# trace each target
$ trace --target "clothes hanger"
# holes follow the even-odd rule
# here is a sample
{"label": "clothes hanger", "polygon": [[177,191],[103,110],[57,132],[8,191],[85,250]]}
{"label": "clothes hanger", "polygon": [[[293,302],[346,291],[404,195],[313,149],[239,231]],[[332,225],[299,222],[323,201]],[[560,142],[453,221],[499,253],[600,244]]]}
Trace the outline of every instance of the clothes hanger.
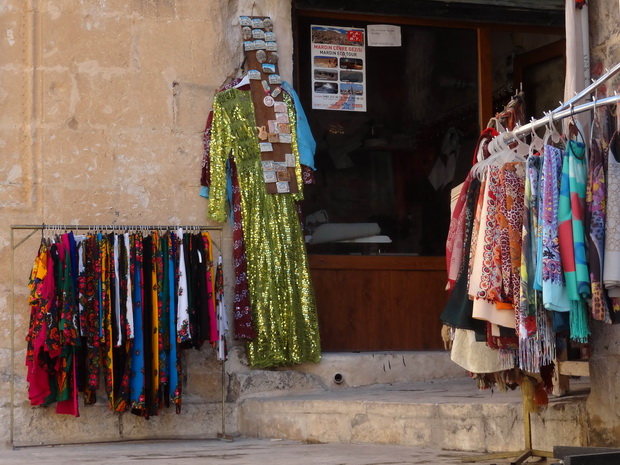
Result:
{"label": "clothes hanger", "polygon": [[[529,148],[529,156],[534,156],[535,152],[542,153],[543,148],[544,146],[544,142],[542,138],[538,135],[534,129],[532,124],[531,133],[532,137]],[[532,117],[531,121],[532,123],[535,121]]]}
{"label": "clothes hanger", "polygon": [[571,102],[570,107],[571,113],[568,122],[568,129],[567,140],[573,140],[578,141],[579,137],[581,140],[581,142],[586,143],[579,125],[574,116],[574,108]]}
{"label": "clothes hanger", "polygon": [[597,137],[600,133],[600,120],[596,105],[597,103],[597,98],[598,90],[595,90],[593,98],[593,113],[592,122],[590,130],[590,141],[594,140],[595,136],[595,131]]}
{"label": "clothes hanger", "polygon": [[548,120],[545,134],[543,138],[544,145],[552,145],[559,148],[564,148],[564,144],[562,138],[555,125],[554,118],[554,113],[555,112],[551,111],[546,114],[548,116]]}
{"label": "clothes hanger", "polygon": [[530,148],[529,144],[525,143],[520,137],[515,135],[515,131],[519,130],[520,124],[517,124],[513,130],[510,135],[510,141],[509,143],[504,136],[504,141],[508,146],[509,149],[515,153],[516,159],[511,161],[521,161],[525,162],[528,155],[529,157]]}
{"label": "clothes hanger", "polygon": [[489,148],[490,156],[486,159],[479,162],[472,168],[472,175],[481,180],[484,174],[489,166],[502,166],[507,163],[512,162],[526,161],[523,148],[529,152],[529,147],[521,142],[522,146],[521,148],[518,144],[516,148],[510,148],[505,139],[506,132],[504,132],[494,138],[489,144]]}

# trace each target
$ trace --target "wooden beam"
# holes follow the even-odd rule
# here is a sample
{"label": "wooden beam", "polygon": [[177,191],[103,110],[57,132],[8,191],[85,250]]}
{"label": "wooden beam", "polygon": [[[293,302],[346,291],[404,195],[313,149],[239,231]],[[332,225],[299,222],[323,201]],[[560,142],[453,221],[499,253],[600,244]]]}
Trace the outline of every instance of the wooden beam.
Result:
{"label": "wooden beam", "polygon": [[[520,0],[516,2],[513,0],[449,0],[449,3],[459,3],[473,5],[483,5],[488,8],[491,7],[516,8],[537,10],[546,11],[557,11],[564,12],[565,4],[564,0]],[[448,3],[448,0],[432,0],[430,1]]]}
{"label": "wooden beam", "polygon": [[560,375],[573,376],[588,377],[590,376],[589,365],[588,361],[559,361],[559,371]]}
{"label": "wooden beam", "polygon": [[488,121],[493,115],[493,85],[492,62],[492,46],[491,33],[490,28],[477,28],[478,48],[478,82],[479,104],[479,118],[480,130],[486,128]]}
{"label": "wooden beam", "polygon": [[317,16],[321,12],[333,15],[342,14],[346,16],[353,14],[367,15],[376,19],[377,17],[390,18],[389,22],[397,24],[403,19],[424,19],[434,21],[440,20],[458,22],[462,24],[469,23],[469,27],[475,27],[490,24],[515,27],[522,32],[545,32],[539,28],[565,28],[564,8],[543,7],[537,2],[529,0],[523,5],[519,2],[505,0],[501,5],[487,2],[463,2],[427,0],[359,0],[293,0],[293,10],[304,11],[311,16]]}

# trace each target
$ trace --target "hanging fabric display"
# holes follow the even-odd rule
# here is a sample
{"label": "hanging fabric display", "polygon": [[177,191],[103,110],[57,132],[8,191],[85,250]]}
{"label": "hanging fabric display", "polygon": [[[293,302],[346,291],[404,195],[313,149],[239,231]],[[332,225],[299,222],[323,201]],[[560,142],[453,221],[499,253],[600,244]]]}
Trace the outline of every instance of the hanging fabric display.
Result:
{"label": "hanging fabric display", "polygon": [[[211,179],[209,213],[210,217],[219,221],[225,221],[226,177],[226,164],[230,151],[235,162],[241,202],[232,208],[239,209],[247,260],[247,274],[253,328],[257,335],[248,344],[250,364],[259,367],[293,364],[320,360],[318,323],[306,252],[296,204],[300,194],[275,195],[267,193],[264,188],[259,146],[255,139],[254,120],[249,92],[233,88],[216,95],[215,99],[210,158]],[[294,139],[295,116],[289,99],[286,107]],[[298,174],[301,186],[301,170]]]}
{"label": "hanging fabric display", "polygon": [[[277,45],[270,18],[240,17],[248,70],[247,76],[226,86],[215,96],[213,109],[208,118],[204,136],[205,146],[201,179],[202,195],[209,198],[209,218],[223,222],[227,219],[226,200],[232,205],[230,215],[233,225],[233,253],[235,277],[234,320],[234,338],[246,340],[250,365],[256,367],[280,366],[319,361],[321,356],[317,314],[300,217],[299,202],[303,197],[302,185],[313,182],[312,174],[315,143],[295,91],[277,75]],[[265,40],[245,40],[253,33],[266,36]]]}
{"label": "hanging fabric display", "polygon": [[129,411],[145,418],[158,414],[160,408],[174,405],[177,413],[181,411],[182,351],[191,348],[200,349],[206,342],[218,350],[218,358],[225,357],[225,327],[217,322],[216,307],[225,312],[222,301],[223,283],[221,277],[216,280],[212,241],[208,231],[186,231],[180,228],[175,231],[144,231],[120,233],[95,232],[82,235],[67,232],[43,239],[33,265],[29,281],[31,314],[27,338],[27,378],[31,405],[49,405],[56,402],[56,412],[79,416],[78,395],[84,393],[84,404],[94,404],[101,388],[111,410],[122,412]]}
{"label": "hanging fabric display", "polygon": [[[590,141],[584,140],[582,127],[573,117],[572,105],[565,135],[558,134],[550,116],[546,134],[541,140],[531,129],[532,141],[527,145],[514,134],[517,130],[502,134],[501,121],[508,121],[508,131],[520,120],[513,103],[510,118],[499,115],[491,121],[500,126],[499,133],[488,127],[482,134],[474,158],[474,164],[463,185],[453,211],[446,249],[449,298],[441,317],[442,321],[453,329],[452,360],[476,376],[482,388],[497,384],[504,387],[520,384],[522,378],[515,369],[537,375],[540,389],[549,391],[556,357],[556,337],[565,337],[577,343],[588,343],[591,319],[611,323],[619,306],[618,301],[620,276],[614,276],[618,227],[609,215],[610,207],[620,197],[612,192],[617,162],[618,133],[613,135],[609,144],[603,140],[596,112]],[[519,128],[521,135],[529,135]]]}

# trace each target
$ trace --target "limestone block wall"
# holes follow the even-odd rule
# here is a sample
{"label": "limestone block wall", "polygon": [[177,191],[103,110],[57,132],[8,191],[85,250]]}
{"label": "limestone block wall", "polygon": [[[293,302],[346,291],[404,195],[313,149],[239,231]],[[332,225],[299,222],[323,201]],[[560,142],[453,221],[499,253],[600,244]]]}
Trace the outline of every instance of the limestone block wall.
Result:
{"label": "limestone block wall", "polygon": [[[593,327],[590,367],[592,389],[587,403],[590,431],[590,444],[596,446],[620,446],[620,326],[612,326],[596,323]],[[618,2],[588,2],[590,10],[590,37],[592,77],[595,78],[603,74],[606,68],[610,68],[620,62],[620,16]],[[608,81],[599,94],[610,96],[620,90],[620,76]]]}
{"label": "limestone block wall", "polygon": [[[290,82],[292,63],[291,5],[289,0],[264,0],[259,4],[246,0],[5,0],[0,1],[0,425],[0,445],[76,442],[124,438],[214,436],[220,429],[220,367],[209,348],[185,355],[189,373],[182,414],[167,413],[147,421],[126,414],[122,416],[109,412],[103,399],[94,407],[81,407],[81,418],[58,416],[51,409],[31,408],[27,399],[24,364],[26,330],[28,325],[27,280],[41,235],[35,234],[16,248],[11,247],[11,224],[206,224],[206,201],[198,196],[202,149],[201,135],[215,90],[236,73],[242,59],[238,18],[240,14],[272,16],[281,56],[280,73]],[[222,240],[223,251],[230,251],[231,233],[226,226]],[[226,282],[231,283],[230,253],[225,253]],[[16,243],[27,237],[28,231],[14,231]],[[235,425],[233,412],[227,412],[230,425]],[[230,285],[225,295],[230,302]]]}

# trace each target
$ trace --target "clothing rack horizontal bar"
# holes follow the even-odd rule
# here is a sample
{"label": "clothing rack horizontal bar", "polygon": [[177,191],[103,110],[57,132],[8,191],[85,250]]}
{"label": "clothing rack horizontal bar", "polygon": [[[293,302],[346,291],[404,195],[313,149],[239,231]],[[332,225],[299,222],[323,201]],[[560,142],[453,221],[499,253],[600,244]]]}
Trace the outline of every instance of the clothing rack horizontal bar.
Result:
{"label": "clothing rack horizontal bar", "polygon": [[531,131],[557,120],[559,120],[587,111],[592,109],[619,103],[620,101],[620,95],[614,95],[616,96],[608,97],[587,103],[571,108],[555,113],[551,112],[549,115],[519,127],[512,131],[508,131],[500,134],[508,144],[511,142],[517,137],[531,133]]}
{"label": "clothing rack horizontal bar", "polygon": [[602,85],[605,81],[609,79],[619,72],[620,72],[620,63],[618,63],[595,81],[587,87],[581,91],[574,97],[567,101],[563,103],[557,108],[552,112],[558,112],[587,96],[593,91]]}
{"label": "clothing rack horizontal bar", "polygon": [[11,229],[28,230],[32,229],[36,230],[41,229],[58,229],[81,230],[91,230],[106,229],[115,230],[136,229],[134,230],[147,229],[157,230],[166,229],[176,229],[181,228],[189,230],[213,230],[220,231],[224,228],[220,226],[188,225],[130,225],[114,224],[92,225],[53,224],[17,224],[15,225],[11,225]]}

